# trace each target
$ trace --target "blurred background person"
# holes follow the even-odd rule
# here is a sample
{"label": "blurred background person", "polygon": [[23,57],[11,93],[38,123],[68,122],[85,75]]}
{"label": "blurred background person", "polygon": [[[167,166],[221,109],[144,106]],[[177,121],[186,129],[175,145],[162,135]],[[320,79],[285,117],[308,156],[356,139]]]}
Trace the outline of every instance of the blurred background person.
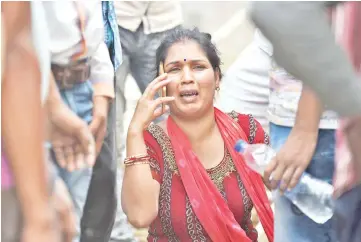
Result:
{"label": "blurred background person", "polygon": [[[73,112],[88,124],[96,143],[96,155],[99,160],[103,143],[107,131],[109,105],[114,97],[114,70],[109,55],[108,49],[104,41],[104,30],[101,5],[100,1],[91,2],[85,1],[75,1],[73,2],[42,2],[45,12],[50,34],[51,70],[63,100]],[[94,162],[83,163],[81,157],[77,155],[77,146],[68,146],[68,140],[61,134],[52,135],[52,149],[58,174],[64,181],[72,197],[76,214],[77,234],[73,241],[79,241],[80,233],[80,223],[90,184]]]}
{"label": "blurred background person", "polygon": [[[2,151],[2,215],[5,222],[2,223],[2,241],[20,241],[22,236],[22,241],[60,241],[60,233],[64,241],[70,242],[75,231],[73,208],[69,195],[62,182],[54,177],[50,161],[47,155],[47,148],[43,145],[49,134],[57,130],[63,132],[65,136],[71,137],[78,144],[82,147],[80,151],[85,157],[94,145],[90,132],[86,124],[73,114],[65,105],[61,99],[53,79],[49,79],[50,69],[49,38],[43,9],[41,3],[12,2],[10,3],[2,3],[2,34],[2,40],[6,40],[2,50],[2,59],[6,59],[6,67],[1,71],[4,75],[4,85],[2,85],[2,138],[3,142]],[[38,111],[43,101],[45,109]],[[24,121],[24,116],[28,122],[20,122],[19,118]],[[60,229],[56,235],[53,229]]]}
{"label": "blurred background person", "polygon": [[[242,54],[237,65],[227,73],[221,87],[221,92],[219,100],[223,108],[235,108],[245,110],[253,115],[254,111],[264,121],[265,125],[270,126],[270,134],[271,144],[274,149],[280,152],[277,157],[281,163],[291,162],[295,170],[285,173],[284,182],[280,189],[288,188],[289,183],[295,184],[295,180],[291,179],[296,169],[298,174],[305,171],[317,178],[332,183],[334,168],[335,130],[338,126],[338,118],[335,112],[329,111],[324,112],[312,91],[302,86],[302,83],[290,75],[284,70],[276,65],[272,58],[273,53],[272,46],[259,30],[256,30],[254,41]],[[331,221],[323,225],[318,225],[306,216],[285,197],[277,196],[273,197],[275,204],[275,241],[299,241],[307,238],[311,241],[326,239],[331,236]],[[284,231],[284,224],[289,224],[290,230]],[[296,150],[289,147],[296,146]],[[236,93],[242,94],[237,97]],[[303,229],[299,230],[301,225]]]}
{"label": "blurred background person", "polygon": [[[127,218],[122,210],[120,202],[120,195],[122,176],[122,169],[116,158],[116,139],[119,139],[115,135],[115,114],[116,107],[113,101],[109,107],[107,130],[107,134],[104,140],[104,143],[94,167],[91,182],[89,188],[81,224],[82,229],[81,242],[98,242],[105,241],[128,242],[135,241],[132,228],[127,222]],[[114,7],[114,2],[110,1],[102,1],[102,9],[104,29],[104,42],[106,43],[114,69],[114,74],[122,62],[122,52],[119,37],[118,27]]]}
{"label": "blurred background person", "polygon": [[361,124],[360,111],[361,99],[359,94],[361,90],[360,76],[355,72],[360,69],[360,23],[360,2],[347,2],[344,7],[353,6],[343,14],[346,19],[345,24],[342,28],[346,45],[350,60],[335,40],[328,21],[329,7],[341,3],[337,2],[274,2],[270,3],[260,2],[254,4],[251,11],[252,18],[256,24],[273,44],[275,58],[277,62],[315,91],[326,107],[334,109],[343,117],[349,117],[346,122],[342,122],[340,135],[344,132],[348,142],[341,136],[337,136],[336,157],[337,166],[335,179],[335,194],[338,198],[336,202],[334,217],[336,224],[337,239],[341,241],[358,241],[361,234],[361,219],[359,213],[361,198],[360,194],[361,171],[360,140]]}
{"label": "blurred background person", "polygon": [[1,2],[2,30],[2,39],[5,43],[2,47],[2,82],[1,109],[2,123],[1,127],[2,135],[2,162],[1,166],[2,176],[1,208],[2,218],[2,241],[60,241],[60,234],[56,224],[55,211],[51,204],[51,197],[49,192],[48,175],[46,168],[46,161],[43,143],[45,139],[44,126],[45,128],[44,115],[41,105],[45,99],[48,85],[48,77],[42,80],[46,83],[41,83],[41,78],[39,66],[31,37],[31,2]]}
{"label": "blurred background person", "polygon": [[241,53],[234,63],[229,68],[222,79],[217,104],[220,109],[226,112],[234,110],[241,113],[252,114],[268,132],[269,124],[267,113],[269,102],[269,95],[270,91],[269,86],[270,82],[269,77],[269,72],[271,68],[272,57],[272,46],[264,37],[259,30],[255,30],[252,41]]}

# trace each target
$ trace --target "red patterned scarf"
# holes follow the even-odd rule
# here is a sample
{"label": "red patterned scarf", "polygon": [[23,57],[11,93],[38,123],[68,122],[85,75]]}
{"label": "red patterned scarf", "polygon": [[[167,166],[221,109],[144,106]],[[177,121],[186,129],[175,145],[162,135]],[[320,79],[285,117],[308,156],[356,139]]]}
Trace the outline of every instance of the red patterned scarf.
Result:
{"label": "red patterned scarf", "polygon": [[[167,122],[168,133],[174,150],[176,161],[183,184],[193,209],[200,222],[212,240],[219,242],[251,242],[244,231],[236,221],[226,202],[223,198],[196,155],[192,150],[191,145],[187,137],[184,133],[177,125],[170,116]],[[224,140],[226,147],[230,153],[236,168],[254,205],[267,236],[270,242],[273,242],[273,213],[269,203],[261,176],[254,172],[246,166],[242,156],[234,150],[234,145],[239,139],[248,140],[242,128],[232,118],[215,108],[215,119]]]}

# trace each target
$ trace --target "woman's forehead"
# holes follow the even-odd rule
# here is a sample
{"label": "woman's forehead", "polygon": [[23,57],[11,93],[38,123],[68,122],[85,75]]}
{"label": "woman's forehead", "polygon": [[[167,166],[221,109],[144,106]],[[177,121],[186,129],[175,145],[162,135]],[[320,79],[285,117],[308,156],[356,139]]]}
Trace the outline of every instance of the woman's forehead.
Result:
{"label": "woman's forehead", "polygon": [[203,50],[198,43],[197,43],[193,41],[184,41],[173,44],[168,50],[168,51],[167,55],[165,59],[165,64],[172,62],[177,62],[186,60],[208,60]]}

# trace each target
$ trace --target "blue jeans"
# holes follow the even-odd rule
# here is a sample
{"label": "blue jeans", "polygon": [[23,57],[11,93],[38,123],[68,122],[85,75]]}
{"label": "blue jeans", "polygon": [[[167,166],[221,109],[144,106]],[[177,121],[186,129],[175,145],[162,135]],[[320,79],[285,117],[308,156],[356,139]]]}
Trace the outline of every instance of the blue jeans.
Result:
{"label": "blue jeans", "polygon": [[[275,195],[274,201],[275,207],[275,242],[327,242],[336,241],[335,238],[334,231],[332,228],[332,219],[324,224],[318,224],[314,222],[304,214],[284,196]],[[331,183],[332,181],[334,170],[335,130],[320,129],[319,132],[317,146],[313,157],[306,171],[308,173],[314,177]],[[281,126],[270,123],[270,137],[272,147],[277,151],[284,145],[290,133],[292,128],[290,127]]]}
{"label": "blue jeans", "polygon": [[[55,162],[57,170],[58,175],[63,179],[68,189],[73,201],[76,217],[77,234],[73,241],[74,242],[78,242],[80,235],[80,221],[83,214],[83,211],[87,196],[89,185],[91,180],[92,172],[92,168],[85,168],[81,170],[70,172],[62,168]],[[92,119],[93,99],[93,90],[92,85],[90,81],[83,82],[85,83],[76,84],[73,88],[59,91],[63,100],[73,112],[79,116],[82,119],[88,123],[90,123]],[[53,160],[55,161],[55,158],[53,154]]]}

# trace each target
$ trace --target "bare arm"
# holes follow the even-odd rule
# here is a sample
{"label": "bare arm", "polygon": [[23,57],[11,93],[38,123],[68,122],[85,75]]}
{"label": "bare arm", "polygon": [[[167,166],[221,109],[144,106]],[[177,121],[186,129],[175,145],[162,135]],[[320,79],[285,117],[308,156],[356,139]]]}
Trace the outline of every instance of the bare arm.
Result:
{"label": "bare arm", "polygon": [[[6,64],[2,89],[2,136],[4,143],[5,152],[9,160],[13,173],[17,188],[17,192],[24,216],[25,222],[44,221],[43,225],[49,226],[51,218],[50,201],[43,143],[44,141],[44,117],[40,97],[40,75],[38,63],[31,43],[30,34],[30,4],[27,2],[23,2],[22,6],[11,6],[12,2],[2,3],[4,12],[13,7],[17,8],[17,13],[26,24],[20,27],[18,33],[8,34],[8,38],[7,42],[13,46],[7,46]],[[9,15],[4,15],[7,21],[6,31],[12,26],[12,21],[6,18]]]}
{"label": "bare arm", "polygon": [[[132,225],[139,228],[144,227],[148,227],[158,214],[158,202],[160,189],[160,185],[153,179],[150,167],[148,164],[140,164],[127,167],[125,169],[122,192],[122,205],[124,210],[127,215],[129,220]],[[127,141],[127,156],[129,156],[148,154],[143,132],[153,120],[166,112],[168,110],[157,109],[158,105],[170,103],[170,102],[174,101],[174,97],[162,97],[154,100],[155,93],[168,84],[170,80],[166,79],[167,75],[166,73],[159,76],[150,83],[139,100],[128,130]]]}
{"label": "bare arm", "polygon": [[327,12],[330,2],[324,2],[297,1],[293,2],[253,2],[253,6],[251,10],[251,18],[273,45],[274,49],[274,57],[278,64],[279,64],[298,79],[301,80],[316,92],[322,102],[330,108],[345,116],[357,115],[361,113],[361,83],[356,74],[349,59],[346,54],[336,42],[328,20]]}
{"label": "bare arm", "polygon": [[299,101],[295,124],[293,129],[298,129],[303,130],[308,132],[312,132],[317,134],[321,117],[323,110],[322,104],[317,96],[316,96],[315,92],[308,87],[303,85],[301,97]]}
{"label": "bare arm", "polygon": [[281,182],[280,190],[284,191],[289,188],[293,188],[297,184],[300,177],[309,164],[313,156],[317,143],[319,124],[323,109],[321,103],[313,91],[304,85],[298,107],[295,124],[287,140],[270,164],[265,172],[265,181],[268,187],[269,186],[268,182],[271,174],[276,182],[272,182],[271,187],[272,189],[276,189],[280,180]]}
{"label": "bare arm", "polygon": [[[146,228],[151,224],[158,214],[158,203],[160,188],[159,183],[153,179],[150,167],[148,164],[143,164],[139,165],[135,165],[127,167],[125,169],[122,191],[122,207],[130,222],[134,226],[138,228]],[[142,129],[130,127],[128,131],[127,140],[127,157],[147,153],[146,145],[145,144]]]}

